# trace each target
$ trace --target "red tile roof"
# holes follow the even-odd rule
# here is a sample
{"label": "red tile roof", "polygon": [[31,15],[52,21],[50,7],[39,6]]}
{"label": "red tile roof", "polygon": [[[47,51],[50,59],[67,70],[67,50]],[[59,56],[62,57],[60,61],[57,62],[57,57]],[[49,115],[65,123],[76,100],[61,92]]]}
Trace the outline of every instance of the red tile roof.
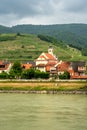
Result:
{"label": "red tile roof", "polygon": [[[57,62],[57,58],[53,55],[48,53],[42,53],[39,57],[40,59],[49,60],[56,60]],[[37,60],[38,60],[38,59],[37,58]]]}
{"label": "red tile roof", "polygon": [[45,65],[49,66],[53,66],[57,64],[55,61],[51,61],[53,62],[49,62]]}
{"label": "red tile roof", "polygon": [[39,58],[43,59],[47,59],[46,58],[44,55],[40,55]]}
{"label": "red tile roof", "polygon": [[3,64],[3,61],[0,61],[0,64]]}
{"label": "red tile roof", "polygon": [[58,64],[58,71],[68,71],[68,69],[70,65],[70,63],[68,62],[60,62],[62,63]]}
{"label": "red tile roof", "polygon": [[74,75],[75,73],[73,69],[67,71],[69,72],[69,73]]}
{"label": "red tile roof", "polygon": [[43,53],[46,55],[47,59],[53,60],[57,60],[55,56],[48,53]]}
{"label": "red tile roof", "polygon": [[30,64],[22,64],[22,67],[27,70],[29,69],[34,65]]}

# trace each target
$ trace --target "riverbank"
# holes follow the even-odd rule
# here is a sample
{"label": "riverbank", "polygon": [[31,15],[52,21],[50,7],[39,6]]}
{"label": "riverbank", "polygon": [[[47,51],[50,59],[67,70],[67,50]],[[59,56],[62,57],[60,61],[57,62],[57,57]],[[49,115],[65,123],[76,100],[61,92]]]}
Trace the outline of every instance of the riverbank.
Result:
{"label": "riverbank", "polygon": [[71,81],[73,80],[69,81],[71,80],[63,81],[46,81],[48,80],[44,81],[45,80],[41,81],[37,81],[33,80],[34,81],[26,80],[3,80],[1,81],[0,82],[0,93],[30,93],[45,94],[87,94],[87,81]]}
{"label": "riverbank", "polygon": [[65,91],[67,90],[61,91],[49,91],[45,90],[39,91],[34,90],[32,91],[33,90],[28,91],[27,89],[27,91],[19,90],[0,90],[0,93],[12,93],[25,94],[81,94],[86,95],[87,93],[87,91],[73,90],[74,91],[70,90],[72,91]]}

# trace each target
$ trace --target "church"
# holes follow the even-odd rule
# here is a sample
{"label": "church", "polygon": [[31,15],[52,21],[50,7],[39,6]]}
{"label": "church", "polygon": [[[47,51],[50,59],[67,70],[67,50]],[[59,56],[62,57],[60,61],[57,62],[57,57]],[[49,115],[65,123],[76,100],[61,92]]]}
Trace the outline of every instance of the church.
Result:
{"label": "church", "polygon": [[44,51],[36,60],[36,69],[39,69],[41,71],[53,73],[56,73],[56,67],[55,67],[57,63],[58,65],[58,58],[54,55],[53,51],[53,47],[51,45],[48,49],[48,53],[44,53]]}

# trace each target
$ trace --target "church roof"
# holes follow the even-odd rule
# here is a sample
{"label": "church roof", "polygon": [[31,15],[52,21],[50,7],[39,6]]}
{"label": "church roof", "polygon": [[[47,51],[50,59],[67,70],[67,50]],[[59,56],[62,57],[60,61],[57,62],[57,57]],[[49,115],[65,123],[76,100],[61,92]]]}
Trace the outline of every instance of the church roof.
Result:
{"label": "church roof", "polygon": [[42,53],[39,57],[38,59],[51,60],[57,60],[57,59],[54,55],[47,53]]}

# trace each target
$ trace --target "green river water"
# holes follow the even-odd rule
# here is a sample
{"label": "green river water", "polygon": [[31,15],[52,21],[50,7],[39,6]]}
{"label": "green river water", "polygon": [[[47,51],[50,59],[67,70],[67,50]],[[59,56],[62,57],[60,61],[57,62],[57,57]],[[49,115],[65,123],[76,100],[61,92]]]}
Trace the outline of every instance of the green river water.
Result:
{"label": "green river water", "polygon": [[54,95],[48,94],[50,95],[42,94],[0,94],[0,130],[87,130],[87,95]]}

